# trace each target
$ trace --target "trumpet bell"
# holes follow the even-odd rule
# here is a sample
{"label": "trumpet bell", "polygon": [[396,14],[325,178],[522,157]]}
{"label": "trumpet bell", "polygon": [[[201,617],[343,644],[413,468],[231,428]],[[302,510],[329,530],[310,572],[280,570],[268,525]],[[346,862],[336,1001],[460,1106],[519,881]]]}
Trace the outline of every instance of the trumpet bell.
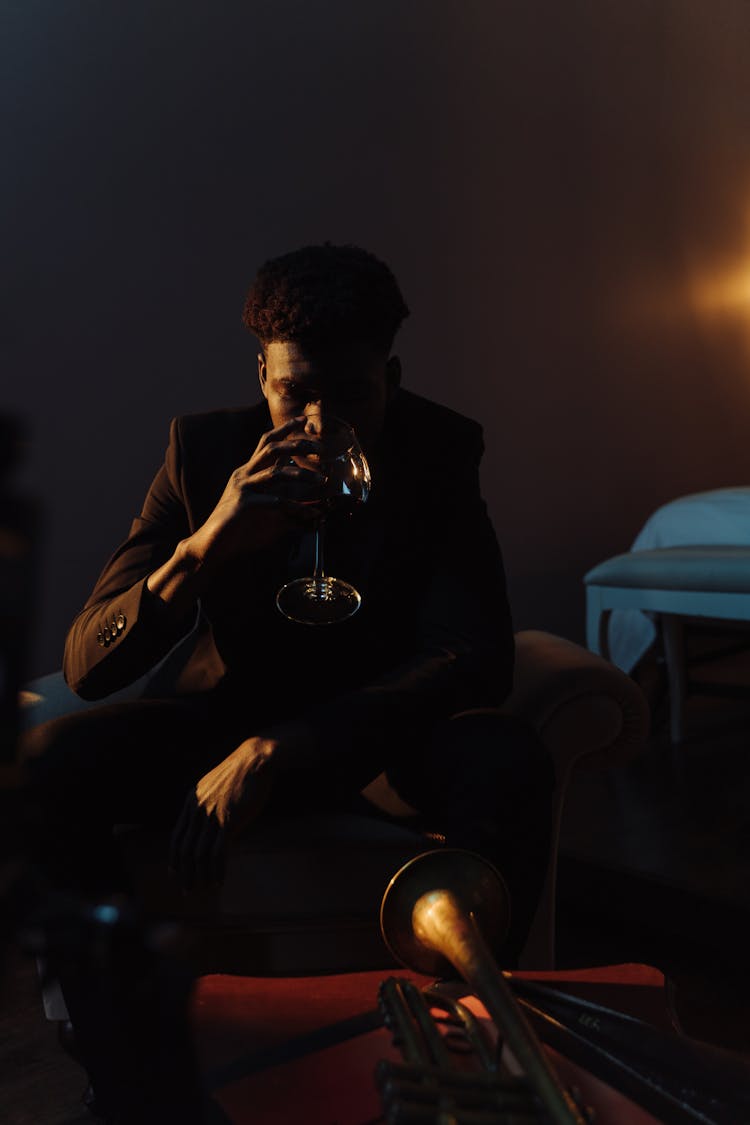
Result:
{"label": "trumpet bell", "polygon": [[446,956],[422,942],[415,931],[412,919],[415,906],[426,895],[440,896],[447,892],[460,902],[467,914],[473,915],[488,944],[495,950],[499,949],[507,934],[510,922],[510,898],[505,882],[495,867],[487,860],[475,853],[461,849],[436,849],[418,855],[405,864],[390,880],[382,901],[380,915],[381,932],[388,948],[395,958],[409,969],[433,976],[455,975],[454,965]]}
{"label": "trumpet bell", "polygon": [[546,1120],[555,1125],[586,1125],[572,1096],[567,1092],[515,999],[494,958],[492,947],[498,949],[507,933],[510,916],[509,896],[504,881],[493,865],[475,853],[454,849],[441,849],[419,855],[399,870],[388,886],[381,907],[381,931],[392,954],[408,967],[435,977],[455,968],[484,1006],[544,1107]]}

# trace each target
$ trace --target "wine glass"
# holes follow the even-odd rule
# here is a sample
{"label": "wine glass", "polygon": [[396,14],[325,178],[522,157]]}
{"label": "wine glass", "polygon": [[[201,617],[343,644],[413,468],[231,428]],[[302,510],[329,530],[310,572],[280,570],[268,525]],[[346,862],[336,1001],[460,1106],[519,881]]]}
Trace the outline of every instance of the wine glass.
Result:
{"label": "wine glass", "polygon": [[277,608],[286,618],[299,623],[315,625],[336,623],[351,617],[361,606],[361,595],[349,582],[325,574],[324,552],[326,516],[333,511],[351,512],[357,505],[366,501],[370,493],[371,479],[369,466],[352,427],[341,419],[328,416],[319,421],[319,432],[315,435],[320,441],[320,453],[295,456],[293,460],[300,467],[313,470],[319,478],[314,493],[300,502],[314,507],[317,517],[315,523],[315,561],[313,574],[287,583],[280,588],[276,597]]}

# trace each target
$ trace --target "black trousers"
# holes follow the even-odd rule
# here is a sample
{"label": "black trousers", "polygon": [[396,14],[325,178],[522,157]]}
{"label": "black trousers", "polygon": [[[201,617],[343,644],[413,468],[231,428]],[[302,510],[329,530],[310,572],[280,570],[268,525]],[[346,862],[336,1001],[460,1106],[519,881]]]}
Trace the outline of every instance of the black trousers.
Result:
{"label": "black trousers", "polygon": [[[170,827],[175,823],[187,794],[200,777],[230,753],[248,733],[247,718],[219,696],[204,695],[184,698],[148,699],[102,706],[45,723],[26,734],[21,745],[32,797],[41,811],[37,858],[54,885],[92,898],[127,889],[111,829],[117,823],[140,823]],[[546,749],[530,726],[494,710],[465,712],[426,729],[404,729],[384,747],[379,764],[371,757],[362,764],[353,747],[352,768],[326,766],[291,777],[275,789],[261,820],[313,811],[354,811],[389,820],[358,793],[384,767],[391,785],[419,814],[413,826],[445,836],[446,845],[474,850],[498,866],[510,890],[513,922],[503,954],[506,966],[511,966],[521,949],[531,923],[545,873],[548,853],[554,771]]]}

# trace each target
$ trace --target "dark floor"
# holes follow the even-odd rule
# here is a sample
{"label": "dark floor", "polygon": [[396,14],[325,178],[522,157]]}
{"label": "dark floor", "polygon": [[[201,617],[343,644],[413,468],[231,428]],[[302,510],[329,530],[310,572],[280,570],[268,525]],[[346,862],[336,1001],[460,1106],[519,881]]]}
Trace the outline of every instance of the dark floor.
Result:
{"label": "dark floor", "polygon": [[[659,720],[645,755],[621,770],[581,775],[574,780],[565,816],[559,890],[558,957],[561,966],[639,961],[655,965],[668,973],[676,985],[675,1011],[687,1033],[750,1052],[750,1032],[744,1022],[750,1003],[746,957],[750,927],[750,776],[747,757],[750,739],[750,703],[697,699],[690,703],[688,740],[673,750]],[[12,948],[5,960],[0,1017],[0,1118],[9,1125],[83,1125],[91,1120],[79,1107],[84,1073],[58,1049],[54,1028],[43,1020],[34,965]]]}
{"label": "dark floor", "polygon": [[571,790],[563,828],[558,899],[558,960],[562,965],[635,960],[657,966],[675,982],[677,1015],[687,1034],[750,1052],[750,965],[748,961],[750,930],[750,703],[697,696],[689,702],[687,736],[680,747],[671,747],[659,711],[647,753],[623,769],[578,775]]}

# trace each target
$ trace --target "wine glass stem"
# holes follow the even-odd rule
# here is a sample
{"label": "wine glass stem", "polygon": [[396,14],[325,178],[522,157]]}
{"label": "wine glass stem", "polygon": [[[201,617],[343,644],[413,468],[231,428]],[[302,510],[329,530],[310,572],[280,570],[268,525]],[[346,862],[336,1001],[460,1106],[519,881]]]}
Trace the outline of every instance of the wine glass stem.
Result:
{"label": "wine glass stem", "polygon": [[325,580],[324,565],[324,543],[325,535],[324,530],[325,520],[322,516],[317,522],[315,532],[315,546],[314,579],[315,586],[317,590],[321,589]]}

